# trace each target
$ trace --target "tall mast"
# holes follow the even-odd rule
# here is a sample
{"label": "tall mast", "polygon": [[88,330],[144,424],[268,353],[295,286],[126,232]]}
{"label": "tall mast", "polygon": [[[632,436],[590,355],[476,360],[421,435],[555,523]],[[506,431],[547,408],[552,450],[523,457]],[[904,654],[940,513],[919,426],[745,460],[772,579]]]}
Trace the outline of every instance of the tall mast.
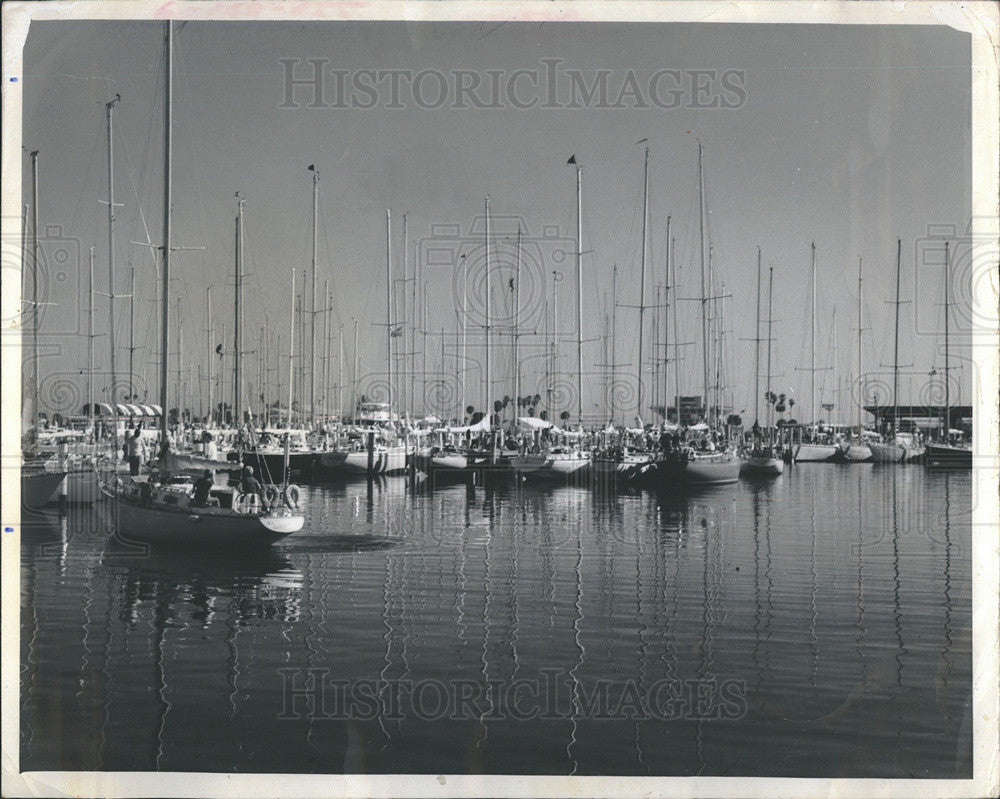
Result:
{"label": "tall mast", "polygon": [[343,412],[343,370],[344,348],[343,329],[342,324],[339,327],[339,347],[337,397],[337,411],[338,421],[342,418]]}
{"label": "tall mast", "polygon": [[357,319],[354,319],[354,362],[352,372],[352,393],[351,418],[353,421],[357,406],[357,397],[358,379],[360,367],[360,354],[358,349],[359,331],[359,323]]}
{"label": "tall mast", "polygon": [[664,422],[666,422],[666,410],[668,402],[667,395],[667,388],[668,380],[667,373],[669,338],[670,306],[670,278],[671,254],[670,250],[671,232],[671,216],[668,214],[666,226],[666,259],[665,266],[663,336],[662,350],[663,376],[663,393],[662,397],[664,412]]}
{"label": "tall mast", "polygon": [[259,422],[263,428],[267,428],[267,415],[266,398],[267,390],[266,367],[266,332],[270,327],[266,324],[260,328],[258,356],[257,360],[258,396],[260,402],[259,411]]}
{"label": "tall mast", "polygon": [[513,360],[515,414],[514,429],[517,425],[518,403],[520,396],[519,336],[520,284],[520,262],[521,240],[521,229],[519,224],[517,229],[516,248],[514,288],[514,309]]}
{"label": "tall mast", "polygon": [[135,269],[134,265],[130,265],[129,298],[129,361],[128,370],[129,374],[128,378],[129,394],[130,401],[135,400],[134,377],[134,354],[135,350],[134,341],[134,310],[135,288]]}
{"label": "tall mast", "polygon": [[863,330],[862,321],[862,260],[859,255],[858,261],[859,265],[858,270],[858,408],[857,412],[858,426],[858,438],[861,438],[862,419],[863,395],[862,364],[862,334]]}
{"label": "tall mast", "polygon": [[92,245],[89,249],[89,275],[88,288],[89,292],[88,335],[88,379],[87,383],[88,391],[88,424],[91,430],[91,435],[95,435],[94,426],[94,269],[95,249]]}
{"label": "tall mast", "polygon": [[893,417],[893,433],[898,432],[898,388],[899,366],[898,360],[899,342],[899,317],[900,295],[901,263],[901,239],[897,239],[897,258],[896,281],[894,360],[893,373],[893,404],[894,408]]}
{"label": "tall mast", "polygon": [[761,249],[758,245],[757,252],[757,280],[756,313],[755,352],[755,375],[754,394],[755,400],[754,415],[755,425],[759,425],[759,373],[760,359],[759,355],[760,335],[760,313],[761,291]]}
{"label": "tall mast", "polygon": [[945,368],[944,372],[945,388],[945,420],[944,441],[948,442],[950,433],[950,375],[949,352],[949,276],[950,269],[949,243],[945,241],[945,266],[944,299],[945,341]]}
{"label": "tall mast", "polygon": [[[31,211],[32,219],[31,228],[32,250],[32,337],[31,383],[29,390],[33,417],[31,421],[31,427],[33,439],[33,448],[37,448],[38,440],[38,329],[39,315],[38,276],[39,258],[38,227],[38,151],[31,151],[32,189],[32,198]],[[112,396],[112,406],[114,401]]]}
{"label": "tall mast", "polygon": [[[408,373],[409,381],[409,391],[407,395],[405,382],[403,388],[404,406],[411,416],[415,416],[415,347],[415,335],[413,325],[407,324],[408,314],[415,315],[416,307],[415,300],[416,280],[409,277],[407,213],[402,216],[403,228],[403,288],[401,293],[403,310],[402,316],[404,336],[403,340],[404,352],[403,364],[404,374]],[[406,290],[408,280],[410,283],[411,301],[408,308],[406,300]]]}
{"label": "tall mast", "polygon": [[[458,324],[456,321],[455,336],[455,351],[454,366],[456,370],[456,375],[461,374],[463,367],[460,360],[461,346],[461,336]],[[458,425],[460,424],[463,417],[463,408],[460,404],[456,417]],[[457,401],[460,403],[463,401],[462,397],[457,397]]]}
{"label": "tall mast", "polygon": [[717,312],[713,268],[713,249],[712,245],[707,245],[707,291],[706,310],[708,321],[708,350],[709,354],[708,367],[709,380],[708,393],[709,400],[705,408],[711,409],[712,418],[717,419],[719,401],[718,390],[718,382],[715,378],[715,371],[714,367],[717,356]]}
{"label": "tall mast", "polygon": [[391,304],[392,299],[391,282],[391,212],[387,208],[386,213],[386,309],[387,349],[387,395],[390,419],[392,411],[393,398],[392,383],[393,379],[392,360],[392,327]]}
{"label": "tall mast", "polygon": [[767,349],[767,363],[766,390],[768,397],[768,416],[767,420],[768,434],[768,441],[771,441],[772,411],[774,405],[771,401],[771,358],[772,324],[773,274],[774,268],[772,265],[769,269],[768,314]]}
{"label": "tall mast", "polygon": [[[23,375],[24,383],[22,387],[22,447],[25,453],[36,448],[37,436],[37,373],[33,374],[35,359],[33,357],[24,370]],[[22,266],[22,275],[26,277],[29,251],[27,241],[29,228],[34,229],[29,223],[29,213],[34,203],[25,203],[22,210],[21,248]],[[30,317],[33,331],[37,324],[35,303],[37,299],[35,292],[37,281],[32,276],[33,292],[29,301],[26,297],[23,304],[23,318],[27,318],[27,308],[32,308]],[[32,232],[31,261],[31,271],[33,276],[37,268],[37,237]],[[26,285],[22,283],[22,290],[26,292]],[[36,156],[33,151],[32,160]]]}
{"label": "tall mast", "polygon": [[290,318],[289,341],[289,376],[287,406],[287,426],[291,428],[293,396],[294,376],[294,353],[295,331],[295,293],[296,271],[293,267],[292,272],[290,295]]}
{"label": "tall mast", "polygon": [[709,413],[708,402],[708,390],[709,377],[708,358],[707,302],[706,279],[705,240],[704,174],[703,169],[703,149],[699,141],[698,150],[699,197],[700,260],[701,264],[701,318],[703,361],[703,404],[706,421]]}
{"label": "tall mast", "polygon": [[[491,336],[490,281],[489,240],[489,198],[485,199],[485,236],[484,240],[485,246],[485,384],[484,407],[487,418],[491,418],[492,411],[490,399],[491,385]],[[424,302],[426,308],[426,296]]]}
{"label": "tall mast", "polygon": [[816,317],[816,249],[814,240],[811,245],[811,355],[810,370],[811,374],[810,409],[812,424],[816,426],[816,400],[815,377],[816,372],[815,359]]}
{"label": "tall mast", "polygon": [[616,353],[617,309],[618,265],[614,263],[613,270],[611,316],[611,340],[610,351],[611,374],[610,387],[610,405],[609,420],[612,424],[614,420],[615,390],[615,386],[617,366]]}
{"label": "tall mast", "polygon": [[160,428],[162,443],[166,444],[168,426],[167,422],[168,402],[167,384],[168,380],[167,358],[169,329],[168,303],[171,247],[172,159],[172,21],[166,20],[166,76],[165,109],[164,170],[164,217],[163,232],[164,240],[162,256],[163,262],[161,295],[161,343],[160,384],[161,420]]}
{"label": "tall mast", "polygon": [[421,394],[421,402],[424,410],[426,411],[427,379],[427,337],[428,333],[427,310],[427,280],[423,278],[423,272],[420,292],[421,302],[421,323],[422,337],[421,360],[422,364],[421,368],[422,378],[421,385],[422,389]]}
{"label": "tall mast", "polygon": [[653,410],[652,417],[655,421],[657,407],[659,403],[659,381],[660,373],[658,351],[661,320],[656,312],[661,306],[661,285],[657,283],[655,287],[655,301],[652,307],[651,338],[652,345],[651,368],[652,395],[649,407]]}
{"label": "tall mast", "polygon": [[330,364],[331,352],[331,329],[330,306],[330,294],[329,279],[324,282],[324,364],[323,373],[324,377],[323,384],[323,420],[325,425],[328,421],[330,406],[330,398],[331,388],[330,384],[331,372]]}
{"label": "tall mast", "polygon": [[839,349],[838,341],[839,335],[836,320],[836,306],[834,306],[832,313],[831,323],[833,334],[833,338],[834,368],[837,373],[837,380],[834,398],[834,406],[837,413],[838,422],[842,422],[840,415],[841,384],[842,374],[838,367]]}
{"label": "tall mast", "polygon": [[242,313],[243,309],[242,296],[243,261],[243,212],[244,200],[237,194],[238,211],[236,221],[235,293],[234,316],[234,384],[233,407],[233,423],[237,426],[241,425],[243,420],[242,347]]}
{"label": "tall mast", "polygon": [[[555,381],[558,369],[558,345],[559,341],[558,326],[558,293],[556,289],[556,275],[554,272],[553,279],[552,339],[552,345],[553,349],[552,356],[551,381],[550,394],[550,402],[554,404],[555,398]],[[551,407],[550,414],[555,411],[554,407]],[[554,420],[550,419],[554,424]]]}
{"label": "tall mast", "polygon": [[182,377],[182,338],[181,315],[181,305],[180,298],[177,298],[176,304],[175,317],[177,328],[177,387],[178,409],[178,423],[183,423],[183,406]]}
{"label": "tall mast", "polygon": [[603,324],[602,347],[602,356],[601,365],[603,372],[603,396],[604,422],[602,426],[606,426],[608,418],[610,420],[610,390],[611,384],[609,378],[610,357],[609,348],[610,325],[608,309],[608,298],[606,290],[602,296]]}
{"label": "tall mast", "polygon": [[642,376],[643,364],[643,349],[646,276],[647,239],[648,217],[648,173],[649,149],[647,145],[644,156],[643,199],[640,290],[639,307],[639,329],[637,375],[637,394],[636,417],[641,420],[642,414],[643,384]]}
{"label": "tall mast", "polygon": [[462,308],[460,317],[461,321],[461,362],[460,366],[461,378],[461,405],[459,417],[464,421],[465,409],[467,407],[466,356],[467,332],[467,314],[468,300],[467,295],[468,273],[464,259],[466,255],[462,255],[460,260],[463,265],[462,276]]}
{"label": "tall mast", "polygon": [[[679,364],[679,353],[678,314],[676,308],[673,317],[674,357],[675,397],[675,406],[677,417],[676,421],[679,426],[681,422]],[[677,292],[678,288],[675,246],[675,240],[671,239],[668,246],[670,247],[671,255],[670,259],[672,271],[672,278],[671,282],[674,292],[675,304],[677,301]]]}
{"label": "tall mast", "polygon": [[117,412],[116,383],[117,379],[116,366],[115,307],[115,270],[114,257],[115,253],[114,238],[114,230],[115,212],[113,170],[114,166],[113,153],[113,111],[121,96],[117,96],[106,104],[107,116],[108,180],[108,254],[109,286],[108,290],[109,304],[109,336],[111,379],[110,403],[114,411]]}
{"label": "tall mast", "polygon": [[583,405],[582,392],[582,285],[583,278],[582,268],[582,167],[576,163],[577,213],[577,331],[577,417],[578,426],[582,429],[582,409]]}
{"label": "tall mast", "polygon": [[310,361],[310,387],[309,391],[310,413],[310,424],[314,427],[316,419],[315,409],[316,401],[315,385],[316,367],[316,328],[317,276],[318,228],[318,188],[319,174],[314,165],[309,167],[313,174],[313,218],[312,233],[311,290]]}
{"label": "tall mast", "polygon": [[208,286],[206,290],[206,314],[208,326],[208,362],[207,366],[208,388],[208,414],[210,422],[214,421],[213,370],[213,360],[214,350],[212,344],[214,337],[214,331],[212,323],[211,294],[212,286]]}

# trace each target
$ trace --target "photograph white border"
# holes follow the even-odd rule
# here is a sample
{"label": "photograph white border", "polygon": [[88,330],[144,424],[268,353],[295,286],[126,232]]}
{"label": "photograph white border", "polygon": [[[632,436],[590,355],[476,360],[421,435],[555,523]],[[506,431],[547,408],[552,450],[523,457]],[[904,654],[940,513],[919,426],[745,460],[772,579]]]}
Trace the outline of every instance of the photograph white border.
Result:
{"label": "photograph white border", "polygon": [[[806,797],[986,797],[1000,794],[1000,675],[998,653],[1000,548],[998,544],[998,371],[998,257],[1000,177],[1000,110],[998,68],[1000,53],[1000,6],[988,0],[968,2],[797,2],[786,0],[678,2],[616,2],[524,0],[514,3],[441,0],[336,0],[304,2],[175,1],[171,2],[94,0],[77,2],[10,2],[2,7],[2,216],[5,236],[20,236],[22,150],[21,146],[22,52],[31,20],[306,20],[690,22],[759,24],[944,25],[971,34],[973,226],[974,262],[994,264],[992,280],[978,281],[973,316],[984,335],[973,335],[973,356],[981,368],[981,384],[974,400],[974,457],[972,566],[974,755],[972,780],[808,779],[721,777],[594,777],[486,775],[280,775],[125,772],[19,772],[19,733],[20,437],[20,350],[6,345],[0,367],[2,422],[2,617],[2,795],[7,796],[161,796],[222,797],[256,795],[282,797],[618,796],[739,797],[766,795]],[[0,298],[0,319],[18,320],[21,307],[20,283],[5,279]],[[16,320],[4,335],[19,330]]]}

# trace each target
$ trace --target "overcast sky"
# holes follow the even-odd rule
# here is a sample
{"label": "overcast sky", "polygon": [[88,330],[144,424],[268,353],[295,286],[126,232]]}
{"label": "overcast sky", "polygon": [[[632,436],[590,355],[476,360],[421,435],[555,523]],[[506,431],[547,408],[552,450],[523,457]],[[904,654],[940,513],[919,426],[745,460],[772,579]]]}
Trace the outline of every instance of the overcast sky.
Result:
{"label": "overcast sky", "polygon": [[[847,386],[856,358],[858,257],[864,262],[862,369],[891,386],[896,238],[902,243],[901,364],[901,402],[927,400],[929,370],[943,367],[942,272],[922,240],[949,225],[963,236],[971,216],[969,36],[943,27],[872,27],[783,25],[402,23],[199,23],[175,24],[174,243],[205,249],[178,252],[173,259],[191,396],[199,364],[206,371],[205,289],[213,284],[217,339],[230,354],[234,192],[246,200],[247,349],[257,349],[261,325],[270,324],[273,376],[278,367],[277,335],[287,350],[290,270],[308,270],[311,250],[311,163],[320,170],[319,285],[331,281],[334,332],[343,324],[350,363],[354,319],[359,319],[364,374],[385,370],[385,208],[393,209],[393,266],[402,278],[402,214],[408,215],[409,266],[450,251],[481,267],[483,199],[489,195],[495,233],[506,237],[525,225],[521,305],[524,333],[544,330],[542,283],[551,297],[553,269],[565,273],[558,287],[560,380],[575,383],[575,170],[565,162],[573,153],[583,168],[584,410],[595,415],[605,399],[600,376],[613,264],[619,265],[619,304],[639,304],[643,143],[650,148],[650,240],[646,304],[665,281],[666,217],[671,215],[682,298],[699,293],[697,141],[703,143],[709,238],[717,288],[725,287],[725,372],[736,410],[752,409],[756,246],[762,246],[764,273],[774,265],[774,389],[795,395],[807,418],[809,349],[810,241],[816,241],[818,270],[818,358],[823,401],[831,402],[838,378],[845,387],[838,416],[849,419]],[[153,373],[155,267],[149,249],[129,242],[162,241],[163,23],[35,23],[24,48],[24,147],[39,150],[39,228],[79,242],[80,256],[45,274],[41,372],[43,408],[59,406],[58,389],[84,396],[87,248],[94,245],[99,291],[107,292],[105,101],[120,92],[116,114],[117,290],[125,294],[131,265],[136,270],[136,340],[152,402],[158,393]],[[449,392],[455,391],[456,282],[453,268],[427,265],[428,370],[442,375],[440,330],[446,331],[443,373]],[[623,374],[635,375],[638,313],[618,308],[617,361]],[[325,59],[323,108],[309,85],[297,86],[289,103],[283,59],[293,59],[297,79],[313,74],[308,59]],[[682,347],[681,393],[701,394],[700,345]],[[496,272],[492,295],[498,330],[509,330],[509,273]],[[494,353],[494,397],[513,393],[508,340]],[[699,341],[698,302],[682,302],[678,319],[681,342]],[[588,88],[606,76],[608,98],[572,103],[572,70]],[[523,393],[542,392],[542,358],[522,364]],[[479,81],[475,95],[486,108],[455,108],[457,81]],[[398,93],[362,70],[405,70]],[[470,365],[467,400],[479,406],[481,374]],[[543,338],[526,334],[520,341],[525,359],[538,354]],[[118,342],[127,346],[128,300],[120,300]],[[346,75],[347,100],[373,108],[338,107],[338,74]],[[481,361],[481,332],[469,328],[469,357]],[[970,367],[953,376],[968,403]],[[968,299],[959,258],[954,293]],[[98,338],[97,365],[107,364],[107,338]],[[961,338],[953,342],[953,365],[968,353]],[[107,300],[98,298],[98,327],[106,328]],[[481,307],[482,287],[471,285],[470,307]],[[410,78],[429,69],[415,93]],[[956,307],[953,331],[966,327]],[[375,89],[349,91],[353,80]],[[437,108],[441,77],[447,96]],[[546,82],[556,71],[554,99]]]}

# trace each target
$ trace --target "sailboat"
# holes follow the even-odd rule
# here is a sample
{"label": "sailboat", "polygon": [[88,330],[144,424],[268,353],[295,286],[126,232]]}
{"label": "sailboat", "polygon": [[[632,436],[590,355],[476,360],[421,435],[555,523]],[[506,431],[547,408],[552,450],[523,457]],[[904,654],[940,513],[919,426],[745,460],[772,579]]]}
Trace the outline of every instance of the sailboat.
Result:
{"label": "sailboat", "polygon": [[[605,431],[602,435],[606,442],[594,453],[592,473],[599,484],[605,485],[615,481],[628,481],[643,478],[650,467],[652,458],[650,453],[636,446],[644,437],[644,430],[633,428],[632,432],[627,429],[620,431]],[[636,384],[638,388],[636,403],[636,418],[641,421],[643,390],[643,320],[645,309],[648,231],[648,183],[649,149],[647,145],[644,157],[640,287],[638,308],[639,312],[639,347],[636,371]],[[617,266],[614,273],[613,298],[613,307],[617,307]],[[668,277],[670,268],[669,255],[670,221],[668,216],[667,225]]]}
{"label": "sailboat", "polygon": [[901,256],[901,240],[897,239],[897,246],[895,324],[893,378],[893,428],[884,440],[873,440],[868,443],[875,462],[904,462],[920,455],[923,448],[912,433],[903,433],[899,431],[898,395],[899,349],[899,323]]}
{"label": "sailboat", "polygon": [[[521,451],[510,458],[510,468],[521,478],[528,481],[578,480],[588,476],[591,466],[591,453],[582,447],[582,399],[578,396],[582,388],[580,371],[582,367],[582,281],[581,180],[582,170],[574,155],[566,162],[576,168],[577,250],[577,317],[578,333],[577,348],[578,431],[558,430],[549,423],[545,429],[545,442],[541,441],[542,432],[538,431],[539,441],[536,452]],[[489,296],[489,269],[487,260],[486,295]],[[489,362],[489,350],[487,349],[487,369]],[[489,217],[487,204],[487,226]],[[487,317],[487,330],[490,321]],[[486,307],[489,313],[489,303]]]}
{"label": "sailboat", "polygon": [[[177,455],[170,450],[167,416],[169,312],[172,200],[171,196],[172,120],[172,22],[167,20],[165,34],[166,70],[164,158],[164,238],[162,252],[160,379],[160,436],[161,448],[158,473],[127,478],[112,472],[100,485],[108,501],[100,505],[106,520],[112,522],[117,537],[166,544],[205,547],[234,544],[243,547],[266,545],[302,529],[305,517],[298,511],[299,492],[296,486],[285,484],[282,491],[275,485],[266,486],[263,499],[270,506],[265,509],[260,496],[240,492],[238,488],[214,484],[215,475],[232,469],[233,463]],[[213,476],[213,485],[205,504],[196,505],[191,471],[209,470]],[[235,415],[242,414],[240,384],[237,379]]]}
{"label": "sailboat", "polygon": [[839,457],[839,447],[834,442],[822,440],[817,424],[815,375],[818,370],[815,363],[816,347],[816,298],[817,294],[816,275],[816,251],[815,242],[811,242],[811,268],[812,272],[811,289],[811,355],[810,370],[811,404],[810,411],[812,419],[809,434],[809,440],[794,444],[793,460],[798,463],[809,462],[827,462]]}
{"label": "sailboat", "polygon": [[319,460],[320,467],[329,472],[346,475],[382,475],[401,474],[407,470],[407,448],[398,442],[395,425],[398,419],[392,410],[393,405],[392,342],[394,327],[392,312],[391,235],[391,212],[386,209],[386,304],[387,358],[388,377],[387,382],[387,403],[361,401],[357,406],[354,418],[354,429],[348,431],[347,437],[332,449],[321,454]]}
{"label": "sailboat", "polygon": [[[37,168],[38,151],[33,151],[31,155],[33,200],[31,233],[32,243],[31,277],[32,283],[31,315],[32,323],[32,351],[30,357],[30,371],[22,382],[22,461],[20,473],[21,500],[22,508],[29,510],[39,510],[52,500],[66,476],[66,471],[47,462],[39,451],[38,412],[37,404],[38,392],[38,315],[40,305],[38,299],[38,216],[37,211],[38,201]],[[26,253],[22,247],[22,266]]]}
{"label": "sailboat", "polygon": [[945,366],[944,371],[945,393],[945,414],[944,414],[942,439],[937,442],[926,444],[925,463],[930,468],[972,469],[972,448],[962,440],[961,432],[951,429],[950,388],[949,379],[950,367],[949,363],[950,265],[948,242],[945,242],[945,251],[944,315],[945,319]]}
{"label": "sailboat", "polygon": [[[721,440],[722,449],[718,450],[707,421],[688,428],[688,440],[668,437],[668,441],[655,460],[649,474],[658,487],[666,489],[718,485],[736,482],[739,478],[740,462],[727,441]],[[701,283],[701,322],[703,381],[703,397],[706,420],[711,416],[711,410],[708,406],[709,388],[708,339],[706,305],[708,300],[706,288],[706,262],[704,181],[702,147],[699,142],[698,158]],[[694,440],[690,436],[691,432],[695,434]]]}
{"label": "sailboat", "polygon": [[[422,450],[412,454],[417,469],[434,478],[435,482],[446,482],[468,480],[472,472],[498,466],[493,444],[494,440],[490,413],[486,413],[482,418],[467,425],[457,425],[435,429],[433,443],[428,442]],[[516,294],[513,301],[514,317],[514,397],[519,395],[518,359],[521,243],[521,229],[518,225],[516,245],[514,286]],[[489,198],[484,203],[485,217],[486,312],[488,317],[490,308],[489,233],[490,227]],[[463,293],[467,286],[467,274],[463,279]],[[467,302],[463,296],[463,313]],[[491,344],[487,335],[487,350]],[[485,401],[489,405],[489,390]],[[426,295],[423,300],[426,311]]]}
{"label": "sailboat", "polygon": [[858,396],[857,424],[856,433],[852,433],[851,437],[842,443],[840,457],[846,462],[867,462],[872,460],[872,452],[863,434],[862,414],[862,335],[863,331],[862,322],[862,262],[859,256],[858,265]]}
{"label": "sailboat", "polygon": [[[767,393],[768,399],[766,435],[762,439],[757,432],[758,428],[755,419],[755,431],[753,443],[748,452],[741,458],[740,474],[757,477],[767,477],[781,475],[784,470],[784,461],[779,456],[772,439],[773,431],[771,423],[771,412],[773,408],[770,400],[771,394],[771,345],[773,274],[773,267],[770,267],[769,276],[768,309]],[[760,263],[760,251],[758,247],[757,272],[757,321],[756,340],[759,349],[760,331],[760,284],[761,280]],[[755,385],[759,383],[759,358],[757,356],[755,366],[756,376]]]}

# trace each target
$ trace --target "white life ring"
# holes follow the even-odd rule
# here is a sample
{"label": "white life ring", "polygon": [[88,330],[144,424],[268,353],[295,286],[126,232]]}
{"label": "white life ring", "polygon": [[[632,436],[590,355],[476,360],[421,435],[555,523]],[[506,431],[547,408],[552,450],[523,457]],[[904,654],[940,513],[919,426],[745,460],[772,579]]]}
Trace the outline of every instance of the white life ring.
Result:
{"label": "white life ring", "polygon": [[276,486],[270,484],[264,487],[264,496],[268,505],[273,508],[279,497],[279,492]]}
{"label": "white life ring", "polygon": [[284,489],[283,496],[284,501],[288,508],[293,509],[297,509],[299,505],[300,495],[300,490],[298,486],[294,484],[290,484]]}
{"label": "white life ring", "polygon": [[260,499],[256,493],[245,493],[241,492],[235,495],[233,502],[233,510],[239,513],[257,513],[260,509]]}

